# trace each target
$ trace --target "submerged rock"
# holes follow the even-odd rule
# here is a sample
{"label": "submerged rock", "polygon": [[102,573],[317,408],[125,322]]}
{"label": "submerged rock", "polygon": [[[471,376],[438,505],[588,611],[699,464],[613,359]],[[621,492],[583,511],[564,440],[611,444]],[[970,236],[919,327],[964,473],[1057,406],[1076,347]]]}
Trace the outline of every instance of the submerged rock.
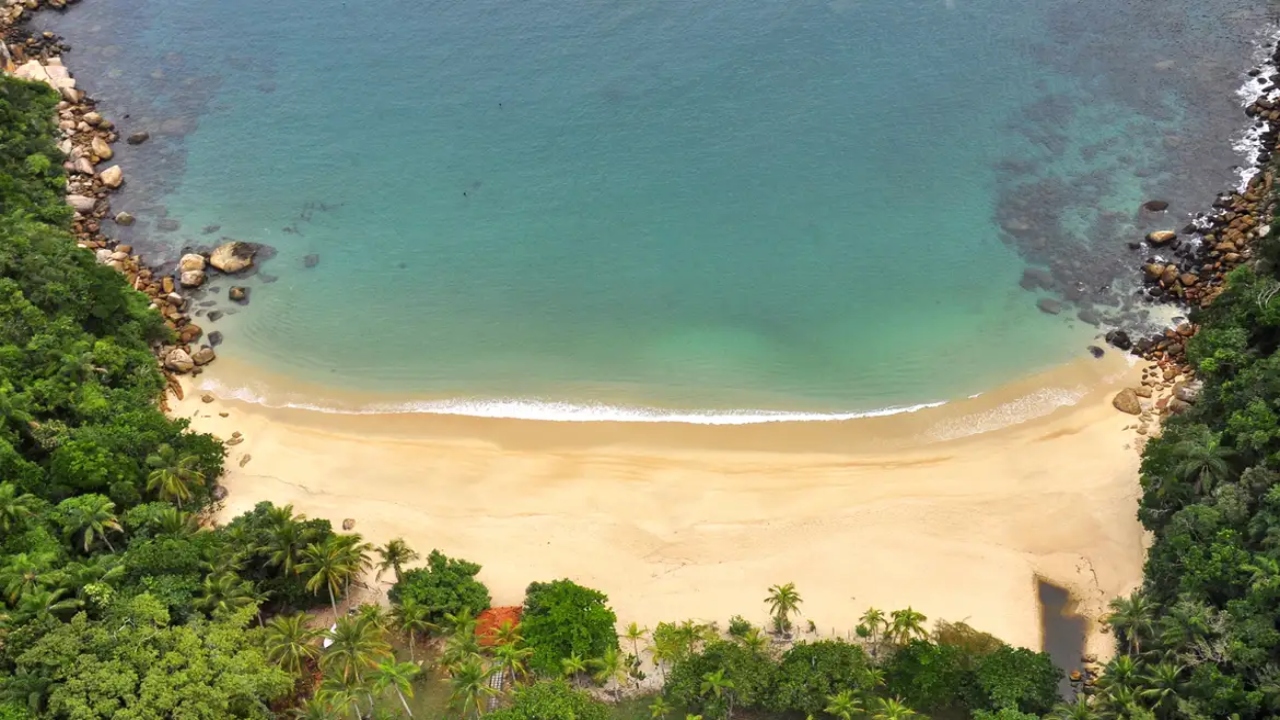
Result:
{"label": "submerged rock", "polygon": [[180,272],[179,281],[183,287],[192,288],[201,286],[206,281],[206,273],[202,270],[189,270]]}
{"label": "submerged rock", "polygon": [[229,289],[228,298],[233,301],[241,303],[247,303],[249,298],[249,289],[242,286],[234,286]]}
{"label": "submerged rock", "polygon": [[317,254],[308,254],[303,259],[304,268],[313,268],[317,266],[320,260],[320,256]]}
{"label": "submerged rock", "polygon": [[1094,345],[1090,345],[1087,349],[1091,355],[1095,358],[1101,358],[1104,356],[1105,352],[1103,348]]}
{"label": "submerged rock", "polygon": [[114,221],[118,224],[124,226],[132,225],[135,221],[134,216],[127,212],[123,211],[115,215]]}
{"label": "submerged rock", "polygon": [[1114,329],[1105,334],[1105,339],[1107,343],[1118,349],[1125,351],[1129,350],[1132,346],[1132,342],[1130,337],[1124,330]]}
{"label": "submerged rock", "polygon": [[213,331],[208,334],[207,339],[211,347],[215,347],[221,344],[223,340],[223,334],[219,331]]}
{"label": "submerged rock", "polygon": [[180,222],[175,219],[166,217],[159,220],[156,226],[159,231],[169,232],[176,231],[181,227]]}
{"label": "submerged rock", "polygon": [[144,131],[140,131],[131,134],[127,137],[126,142],[131,145],[138,145],[145,142],[150,138],[149,133]]}
{"label": "submerged rock", "polygon": [[1039,311],[1052,315],[1057,315],[1061,313],[1063,306],[1061,302],[1050,298],[1042,298],[1036,302]]}
{"label": "submerged rock", "polygon": [[1142,205],[1143,209],[1150,212],[1162,212],[1168,209],[1168,202],[1161,200],[1149,200]]}
{"label": "submerged rock", "polygon": [[202,347],[196,350],[192,358],[193,362],[197,365],[202,366],[207,364],[216,359],[216,355],[214,351],[211,347]]}

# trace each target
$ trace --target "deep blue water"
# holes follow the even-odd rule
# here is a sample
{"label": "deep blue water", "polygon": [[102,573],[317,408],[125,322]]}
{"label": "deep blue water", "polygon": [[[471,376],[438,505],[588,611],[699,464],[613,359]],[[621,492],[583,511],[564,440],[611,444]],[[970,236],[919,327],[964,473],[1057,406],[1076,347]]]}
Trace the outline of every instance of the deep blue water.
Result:
{"label": "deep blue water", "polygon": [[[854,0],[716,3],[703,0],[461,1],[302,0],[94,0],[49,23],[73,41],[76,74],[126,132],[148,129],[154,140],[119,152],[130,186],[115,202],[143,221],[121,233],[159,260],[228,237],[270,244],[278,251],[252,279],[248,308],[226,302],[227,281],[200,300],[232,314],[203,326],[226,334],[220,353],[237,361],[242,385],[246,365],[309,384],[409,401],[521,399],[683,409],[856,412],[960,397],[1079,355],[1106,325],[1140,313],[1127,270],[1139,261],[1124,244],[1154,226],[1178,226],[1232,178],[1231,136],[1245,125],[1234,94],[1267,23],[1257,3],[1234,0],[1117,3],[1103,0]],[[1029,264],[1052,271],[1051,287],[1030,292],[1018,284]],[[1150,196],[1173,203],[1164,218],[1137,212]],[[1074,300],[1056,317],[1037,310],[1038,298]],[[1101,329],[1075,319],[1082,306],[1103,318]],[[286,392],[279,381],[255,386],[268,396]],[[166,213],[181,229],[156,228]]]}

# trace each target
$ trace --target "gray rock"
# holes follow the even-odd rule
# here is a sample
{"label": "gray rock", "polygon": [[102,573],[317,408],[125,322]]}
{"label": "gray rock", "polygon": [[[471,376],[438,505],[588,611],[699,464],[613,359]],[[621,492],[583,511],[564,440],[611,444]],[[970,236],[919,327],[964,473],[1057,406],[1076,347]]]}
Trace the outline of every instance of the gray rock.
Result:
{"label": "gray rock", "polygon": [[1062,303],[1051,298],[1042,298],[1036,303],[1039,310],[1047,314],[1054,315],[1060,314],[1063,308]]}
{"label": "gray rock", "polygon": [[128,136],[126,142],[131,145],[138,145],[145,142],[150,138],[149,133],[142,131],[132,133]]}
{"label": "gray rock", "polygon": [[93,211],[96,201],[94,198],[77,194],[70,194],[65,197],[67,202],[75,211],[83,213],[89,213]]}
{"label": "gray rock", "polygon": [[223,340],[223,334],[219,331],[209,332],[206,338],[212,348],[221,344]]}
{"label": "gray rock", "polygon": [[179,230],[181,226],[179,221],[175,219],[166,217],[158,221],[156,226],[159,231],[170,232]]}
{"label": "gray rock", "polygon": [[129,226],[134,224],[135,220],[134,216],[124,210],[116,215],[114,219],[117,224],[124,226]]}
{"label": "gray rock", "polygon": [[1196,403],[1203,386],[1203,382],[1198,381],[1180,382],[1176,384],[1173,389],[1173,396],[1180,401],[1188,404],[1192,404]]}
{"label": "gray rock", "polygon": [[253,258],[256,251],[254,247],[245,242],[233,241],[219,246],[210,255],[209,262],[217,269],[226,273],[234,273],[243,271],[251,267],[253,263]]}
{"label": "gray rock", "polygon": [[207,364],[216,359],[216,355],[214,351],[211,347],[202,347],[197,349],[192,357],[193,362],[197,365],[202,366]]}
{"label": "gray rock", "polygon": [[320,260],[320,256],[317,254],[308,254],[303,259],[304,267],[309,268],[313,268],[317,266]]}

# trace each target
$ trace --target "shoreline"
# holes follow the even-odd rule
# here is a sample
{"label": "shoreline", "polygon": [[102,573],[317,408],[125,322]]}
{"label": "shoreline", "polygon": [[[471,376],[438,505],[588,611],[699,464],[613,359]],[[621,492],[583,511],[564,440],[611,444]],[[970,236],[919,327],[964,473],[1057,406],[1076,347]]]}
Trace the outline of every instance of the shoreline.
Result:
{"label": "shoreline", "polygon": [[[804,613],[825,634],[848,634],[866,607],[916,607],[932,619],[963,620],[1010,643],[1039,649],[1043,643],[1037,584],[1043,580],[1066,589],[1089,624],[1087,653],[1107,657],[1112,643],[1096,624],[1111,597],[1128,592],[1141,581],[1145,536],[1135,517],[1140,439],[1128,432],[1133,420],[1110,406],[1115,390],[1135,383],[1143,371],[1114,356],[1107,362],[1088,360],[977,398],[913,414],[842,422],[713,426],[619,423],[565,423],[422,415],[332,415],[296,410],[275,410],[188,393],[171,414],[191,420],[193,429],[231,440],[220,523],[266,499],[341,527],[348,518],[369,542],[382,543],[399,535],[424,554],[432,548],[479,563],[496,605],[518,604],[528,582],[566,577],[606,592],[623,625],[695,618],[725,622],[735,613],[763,621],[762,593],[771,584],[795,581],[805,599]],[[1080,379],[1087,370],[1095,380],[1078,404],[992,431],[951,440],[920,443],[919,428],[986,413],[1045,381]]]}

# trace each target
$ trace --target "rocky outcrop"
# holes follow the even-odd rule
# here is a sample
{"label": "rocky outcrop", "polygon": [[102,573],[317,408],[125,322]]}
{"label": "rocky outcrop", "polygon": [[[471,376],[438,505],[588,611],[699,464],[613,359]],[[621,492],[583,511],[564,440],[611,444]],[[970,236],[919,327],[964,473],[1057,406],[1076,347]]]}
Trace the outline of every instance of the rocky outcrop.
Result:
{"label": "rocky outcrop", "polygon": [[223,272],[230,274],[241,272],[248,269],[252,266],[256,248],[248,243],[237,241],[232,241],[219,246],[209,255],[209,263],[215,268]]}
{"label": "rocky outcrop", "polygon": [[191,371],[195,367],[195,363],[191,356],[184,350],[180,348],[173,348],[164,356],[164,367],[172,371],[179,373],[186,373]]}

